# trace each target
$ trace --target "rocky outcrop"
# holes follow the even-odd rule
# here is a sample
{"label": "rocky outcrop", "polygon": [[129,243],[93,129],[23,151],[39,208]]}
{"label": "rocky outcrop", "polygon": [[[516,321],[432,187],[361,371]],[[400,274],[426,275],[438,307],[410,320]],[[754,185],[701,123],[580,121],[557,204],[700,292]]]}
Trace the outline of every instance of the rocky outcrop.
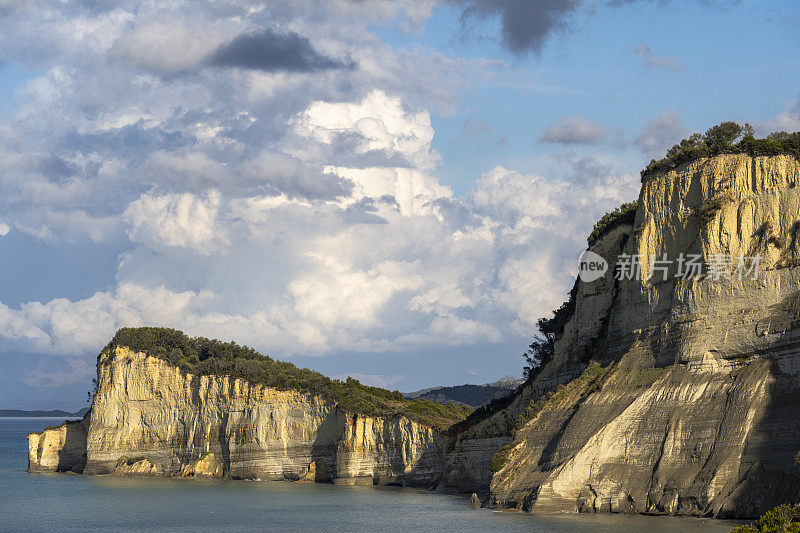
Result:
{"label": "rocky outcrop", "polygon": [[59,426],[49,427],[38,433],[34,432],[28,435],[29,445],[29,472],[45,472],[52,471],[81,473],[86,465],[86,457],[87,427],[91,412],[88,412],[83,420],[67,421]]}
{"label": "rocky outcrop", "polygon": [[30,471],[69,470],[91,474],[121,474],[287,480],[308,480],[355,484],[389,484],[429,486],[437,482],[444,469],[444,438],[439,431],[401,416],[387,418],[362,416],[341,410],[336,403],[319,396],[293,391],[284,391],[226,376],[187,374],[164,360],[119,347],[103,351],[98,360],[98,386],[91,413],[84,420],[29,435]]}
{"label": "rocky outcrop", "polygon": [[159,469],[149,459],[141,457],[139,458],[134,458],[122,457],[118,460],[112,474],[119,475],[152,476],[156,476],[160,474]]}
{"label": "rocky outcrop", "polygon": [[472,493],[471,497],[470,498],[470,507],[473,508],[479,508],[483,505],[480,499],[476,493]]}
{"label": "rocky outcrop", "polygon": [[207,452],[200,458],[182,466],[179,477],[196,477],[201,478],[206,477],[210,478],[221,477],[223,473],[223,466],[222,462],[218,456],[211,452]]}
{"label": "rocky outcrop", "polygon": [[[793,410],[800,398],[800,313],[799,296],[800,163],[792,156],[751,157],[740,153],[699,159],[644,181],[633,228],[618,228],[592,249],[613,263],[620,252],[641,258],[641,279],[614,280],[610,271],[600,281],[579,284],[576,311],[557,345],[554,358],[528,387],[530,400],[518,420],[510,446],[504,450],[505,462],[491,480],[491,506],[536,511],[599,511],[753,517],[780,503],[800,499],[800,469],[793,458],[800,448],[800,419]],[[680,276],[678,259],[697,255],[705,270],[702,278]],[[746,268],[737,273],[739,256],[761,256],[755,280]],[[713,265],[728,263],[715,274]]]}

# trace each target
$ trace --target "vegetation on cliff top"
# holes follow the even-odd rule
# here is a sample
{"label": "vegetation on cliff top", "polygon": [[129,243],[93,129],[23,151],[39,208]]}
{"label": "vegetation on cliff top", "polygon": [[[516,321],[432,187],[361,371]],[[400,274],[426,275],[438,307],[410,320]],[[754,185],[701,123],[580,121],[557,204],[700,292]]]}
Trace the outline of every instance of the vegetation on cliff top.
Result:
{"label": "vegetation on cliff top", "polygon": [[317,372],[262,355],[251,348],[233,343],[200,337],[192,338],[175,329],[155,327],[121,328],[105,349],[124,347],[163,359],[185,372],[200,375],[226,375],[284,390],[296,390],[322,396],[336,402],[346,411],[371,416],[387,417],[400,415],[430,426],[443,429],[463,419],[472,411],[469,407],[450,404],[444,405],[422,399],[406,400],[400,392],[364,385],[352,378],[342,381],[329,378]]}
{"label": "vegetation on cliff top", "polygon": [[626,224],[633,224],[634,222],[638,203],[636,201],[628,203],[624,203],[613,211],[605,214],[594,226],[587,240],[589,247],[593,245],[601,238],[620,226]]}
{"label": "vegetation on cliff top", "polygon": [[746,153],[753,156],[787,154],[800,158],[800,133],[775,132],[762,139],[755,139],[753,127],[746,123],[742,125],[729,121],[709,128],[703,135],[695,133],[669,149],[665,157],[657,161],[653,159],[641,173],[642,181],[653,174],[670,170],[675,168],[681,164],[700,157],[706,157],[726,153]]}

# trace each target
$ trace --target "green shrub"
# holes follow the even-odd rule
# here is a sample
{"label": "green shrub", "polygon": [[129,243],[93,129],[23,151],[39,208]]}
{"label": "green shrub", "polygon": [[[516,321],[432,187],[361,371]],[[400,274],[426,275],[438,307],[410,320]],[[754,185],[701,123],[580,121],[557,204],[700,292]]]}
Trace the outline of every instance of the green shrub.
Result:
{"label": "green shrub", "polygon": [[489,465],[490,470],[493,472],[497,472],[503,468],[507,462],[508,456],[515,445],[513,443],[509,443],[499,449],[493,457]]}
{"label": "green shrub", "polygon": [[783,504],[769,511],[760,517],[756,523],[751,525],[745,525],[732,529],[730,533],[776,533],[783,532],[800,533],[800,504],[793,505]]}
{"label": "green shrub", "polygon": [[594,226],[588,238],[588,245],[592,246],[601,238],[609,233],[614,229],[625,224],[633,224],[636,214],[637,206],[637,202],[632,202],[628,203],[624,203],[613,211],[605,214]]}
{"label": "green shrub", "polygon": [[105,349],[122,346],[163,359],[185,372],[200,375],[226,375],[269,386],[281,390],[296,390],[325,397],[336,402],[346,411],[371,416],[404,416],[427,425],[443,429],[463,419],[472,412],[472,408],[451,404],[444,405],[422,399],[406,400],[399,391],[391,391],[361,384],[358,380],[349,377],[344,381],[331,379],[317,372],[262,355],[251,348],[234,343],[199,337],[191,338],[176,329],[153,327],[121,328]]}
{"label": "green shrub", "polygon": [[712,221],[716,216],[717,212],[720,211],[725,204],[731,200],[724,196],[716,196],[705,203],[700,210],[700,214],[703,221],[708,222]]}
{"label": "green shrub", "polygon": [[668,171],[686,162],[702,157],[711,156],[723,153],[747,153],[753,156],[787,154],[800,158],[800,133],[775,132],[762,139],[755,139],[753,127],[748,124],[740,125],[735,122],[724,122],[709,129],[702,135],[695,133],[669,149],[665,157],[657,161],[653,159],[641,173],[642,181],[656,173]]}

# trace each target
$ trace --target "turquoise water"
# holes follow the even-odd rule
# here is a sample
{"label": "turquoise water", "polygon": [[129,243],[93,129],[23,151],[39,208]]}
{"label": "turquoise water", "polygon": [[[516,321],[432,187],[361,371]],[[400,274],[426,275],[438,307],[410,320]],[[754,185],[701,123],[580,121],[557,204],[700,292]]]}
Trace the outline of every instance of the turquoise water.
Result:
{"label": "turquoise water", "polygon": [[402,488],[360,487],[272,482],[218,481],[83,476],[70,474],[27,474],[27,433],[60,423],[61,419],[29,418],[0,418],[0,531],[190,531],[207,532],[230,531],[310,531],[314,532],[399,531],[593,532],[727,532],[735,523],[710,520],[607,515],[553,515],[539,516],[468,509],[468,498]]}

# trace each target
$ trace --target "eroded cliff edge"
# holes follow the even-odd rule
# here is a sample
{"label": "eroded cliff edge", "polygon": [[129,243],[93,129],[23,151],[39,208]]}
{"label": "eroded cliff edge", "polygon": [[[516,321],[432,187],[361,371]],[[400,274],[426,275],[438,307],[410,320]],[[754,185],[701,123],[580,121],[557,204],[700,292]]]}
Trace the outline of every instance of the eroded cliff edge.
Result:
{"label": "eroded cliff edge", "polygon": [[84,419],[29,435],[29,471],[69,471],[96,474],[118,474],[213,477],[309,481],[360,484],[391,484],[429,486],[438,481],[444,469],[446,437],[437,429],[400,416],[372,417],[347,412],[325,397],[292,390],[282,390],[224,375],[192,375],[160,358],[119,346],[106,349],[98,358],[98,387],[91,410]]}
{"label": "eroded cliff edge", "polygon": [[[519,399],[482,422],[500,421],[514,426],[494,461],[497,471],[491,479],[491,506],[532,511],[599,511],[753,517],[780,503],[799,501],[800,469],[793,458],[800,448],[800,419],[795,412],[800,398],[800,298],[800,241],[800,163],[790,155],[752,156],[742,153],[700,158],[652,176],[643,183],[633,225],[620,226],[591,247],[613,266],[602,280],[590,283],[579,282],[575,313],[557,343],[554,357],[525,388]],[[665,256],[672,260],[698,253],[706,268],[720,257],[731,256],[730,278],[678,278],[674,261],[666,274],[654,268],[653,259]],[[641,256],[642,280],[615,280],[612,273],[619,253]],[[733,272],[739,256],[762,256],[756,280]]]}

